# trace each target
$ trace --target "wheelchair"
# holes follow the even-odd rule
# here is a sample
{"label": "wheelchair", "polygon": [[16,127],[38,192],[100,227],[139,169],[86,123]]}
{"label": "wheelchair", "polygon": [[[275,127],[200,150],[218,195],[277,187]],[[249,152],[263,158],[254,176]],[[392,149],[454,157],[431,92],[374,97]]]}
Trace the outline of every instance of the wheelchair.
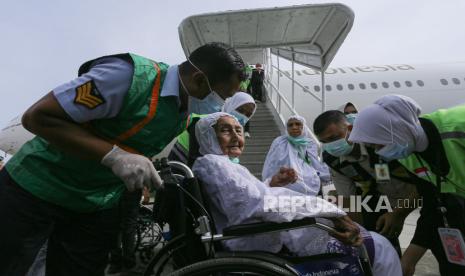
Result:
{"label": "wheelchair", "polygon": [[[169,225],[169,236],[168,241],[152,258],[146,268],[143,276],[160,275],[186,276],[197,275],[264,275],[268,276],[281,275],[362,275],[369,276],[373,275],[368,254],[364,244],[358,248],[358,256],[335,253],[304,257],[297,257],[286,254],[277,254],[259,251],[226,251],[222,248],[221,241],[249,236],[282,231],[307,227],[316,227],[329,232],[336,230],[326,225],[318,222],[313,218],[309,218],[283,223],[263,222],[238,225],[225,228],[222,234],[216,234],[214,224],[206,203],[203,199],[204,193],[189,167],[179,162],[163,159],[154,163],[164,182],[164,189],[157,192],[153,210],[153,219],[160,225]],[[172,169],[182,173],[173,175]]]}
{"label": "wheelchair", "polygon": [[139,209],[139,215],[137,219],[136,233],[135,242],[135,253],[141,263],[146,264],[150,261],[154,254],[155,248],[162,246],[165,241],[162,235],[162,227],[156,223],[153,219],[153,210],[152,206],[140,204]]}

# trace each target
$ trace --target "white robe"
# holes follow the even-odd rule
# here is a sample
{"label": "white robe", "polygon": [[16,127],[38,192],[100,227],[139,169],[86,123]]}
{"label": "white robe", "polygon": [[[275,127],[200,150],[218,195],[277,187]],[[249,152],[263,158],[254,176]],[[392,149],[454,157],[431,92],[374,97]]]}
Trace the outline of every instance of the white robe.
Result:
{"label": "white robe", "polygon": [[291,190],[309,195],[317,195],[320,190],[321,183],[330,181],[330,173],[327,165],[319,161],[316,144],[312,143],[306,148],[307,155],[311,163],[307,164],[298,154],[298,152],[290,143],[287,139],[287,135],[283,135],[274,140],[266,157],[262,173],[262,180],[265,181],[269,178],[273,177],[278,172],[281,167],[293,168],[297,172],[298,180],[294,183],[289,184],[283,187]]}
{"label": "white robe", "polygon": [[[286,222],[307,217],[338,217],[346,214],[334,205],[322,199],[313,196],[313,204],[321,204],[319,210],[308,210],[307,206],[297,207],[295,212],[266,212],[264,208],[266,196],[302,196],[303,194],[279,187],[271,187],[266,183],[259,181],[242,165],[232,163],[227,156],[221,155],[208,154],[197,159],[193,167],[194,173],[201,181],[208,195],[207,199],[210,203],[211,212],[214,220],[217,232],[221,233],[224,228],[229,226],[247,223],[271,221],[272,222]],[[230,250],[244,251],[261,250],[275,253],[280,251],[284,245],[294,253],[300,256],[305,256],[329,252],[328,244],[335,240],[322,230],[314,228],[305,228],[253,236],[223,241],[224,246]],[[381,252],[375,254],[375,260],[373,266],[375,275],[390,276],[401,275],[400,263],[395,251],[386,239],[380,239],[374,234],[375,249]],[[389,262],[389,266],[384,265],[383,262]],[[383,256],[384,260],[376,256]]]}

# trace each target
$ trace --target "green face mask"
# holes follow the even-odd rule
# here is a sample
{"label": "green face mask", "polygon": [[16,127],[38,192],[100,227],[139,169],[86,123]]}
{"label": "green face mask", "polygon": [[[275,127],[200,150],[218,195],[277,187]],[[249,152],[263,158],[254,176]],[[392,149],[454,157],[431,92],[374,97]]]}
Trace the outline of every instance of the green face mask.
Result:
{"label": "green face mask", "polygon": [[239,158],[237,157],[229,157],[229,159],[232,163],[239,164],[240,162]]}
{"label": "green face mask", "polygon": [[336,157],[339,157],[350,154],[353,149],[353,143],[352,145],[347,142],[345,138],[341,138],[341,139],[328,143],[324,143],[323,145],[323,149],[330,154]]}

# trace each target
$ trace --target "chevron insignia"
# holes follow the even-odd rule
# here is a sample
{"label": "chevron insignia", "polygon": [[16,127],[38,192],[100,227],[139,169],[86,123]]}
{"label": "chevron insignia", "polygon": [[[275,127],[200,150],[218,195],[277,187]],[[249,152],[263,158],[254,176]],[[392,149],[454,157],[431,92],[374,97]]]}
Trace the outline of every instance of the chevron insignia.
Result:
{"label": "chevron insignia", "polygon": [[91,80],[81,85],[76,88],[76,97],[75,95],[74,103],[82,105],[90,109],[93,109],[105,103],[105,100],[101,94],[98,90],[93,80]]}

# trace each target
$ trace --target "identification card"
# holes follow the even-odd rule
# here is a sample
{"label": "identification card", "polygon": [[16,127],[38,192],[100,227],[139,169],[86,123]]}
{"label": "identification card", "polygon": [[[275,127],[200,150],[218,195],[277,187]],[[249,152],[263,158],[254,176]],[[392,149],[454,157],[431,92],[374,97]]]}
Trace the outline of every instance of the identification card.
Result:
{"label": "identification card", "polygon": [[379,164],[375,164],[375,173],[377,183],[390,182],[390,177],[389,166],[385,163],[377,163]]}
{"label": "identification card", "polygon": [[460,265],[465,266],[465,244],[462,235],[459,229],[453,228],[438,228],[438,231],[441,241],[443,247],[449,262]]}

